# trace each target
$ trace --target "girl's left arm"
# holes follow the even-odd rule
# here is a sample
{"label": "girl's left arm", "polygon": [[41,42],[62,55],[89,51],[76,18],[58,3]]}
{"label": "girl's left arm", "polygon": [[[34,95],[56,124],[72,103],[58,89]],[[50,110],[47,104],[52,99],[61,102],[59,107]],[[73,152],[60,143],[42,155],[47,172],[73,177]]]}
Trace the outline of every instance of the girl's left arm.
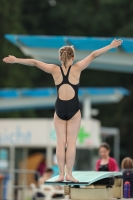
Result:
{"label": "girl's left arm", "polygon": [[116,48],[121,45],[123,41],[120,39],[117,40],[115,39],[111,42],[112,43],[100,49],[94,51],[88,56],[82,60],[78,62],[75,64],[78,68],[80,71],[84,70],[94,59],[100,56],[108,51],[113,48]]}

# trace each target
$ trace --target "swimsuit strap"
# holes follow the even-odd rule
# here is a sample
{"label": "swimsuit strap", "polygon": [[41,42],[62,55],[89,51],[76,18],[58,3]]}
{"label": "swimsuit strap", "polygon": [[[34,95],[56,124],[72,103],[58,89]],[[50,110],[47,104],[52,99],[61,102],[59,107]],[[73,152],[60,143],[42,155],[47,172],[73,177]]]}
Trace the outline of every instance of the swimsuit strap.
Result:
{"label": "swimsuit strap", "polygon": [[61,72],[63,76],[64,77],[68,77],[69,76],[71,65],[69,68],[66,75],[65,75],[61,66],[60,65]]}
{"label": "swimsuit strap", "polygon": [[63,72],[63,70],[61,66],[60,65],[60,69],[63,77],[65,76]]}
{"label": "swimsuit strap", "polygon": [[71,66],[70,66],[66,75],[68,77],[70,72]]}

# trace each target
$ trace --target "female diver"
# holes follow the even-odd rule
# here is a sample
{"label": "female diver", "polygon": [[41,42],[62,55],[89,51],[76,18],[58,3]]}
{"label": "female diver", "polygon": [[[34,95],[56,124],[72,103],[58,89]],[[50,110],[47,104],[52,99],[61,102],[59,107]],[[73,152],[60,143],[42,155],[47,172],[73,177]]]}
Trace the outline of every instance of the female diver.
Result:
{"label": "female diver", "polygon": [[[78,97],[78,92],[80,76],[81,72],[96,58],[100,56],[108,51],[113,48],[115,48],[121,45],[122,41],[121,39],[114,39],[110,44],[104,47],[93,52],[85,58],[74,64],[73,63],[75,55],[73,46],[64,46],[59,49],[59,58],[61,62],[61,67],[54,64],[49,64],[33,59],[25,59],[17,58],[13,56],[9,55],[10,56],[4,58],[2,62],[9,63],[17,63],[31,66],[35,66],[46,72],[52,74],[55,84],[58,93],[57,98],[55,105],[54,124],[56,132],[57,138],[57,143],[56,152],[59,170],[59,178],[55,181],[64,181],[64,179],[68,181],[79,182],[72,175],[72,169],[74,164],[76,151],[76,141],[80,126],[81,119],[81,115]],[[66,175],[64,178],[64,170],[66,164]]]}

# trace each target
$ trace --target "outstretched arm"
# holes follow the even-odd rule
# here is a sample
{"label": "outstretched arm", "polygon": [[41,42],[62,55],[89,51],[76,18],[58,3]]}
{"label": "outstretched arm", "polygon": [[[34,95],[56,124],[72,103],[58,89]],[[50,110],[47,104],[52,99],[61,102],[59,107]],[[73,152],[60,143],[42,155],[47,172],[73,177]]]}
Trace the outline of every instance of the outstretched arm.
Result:
{"label": "outstretched arm", "polygon": [[112,43],[100,49],[94,51],[88,56],[82,60],[76,63],[75,66],[76,64],[80,71],[81,71],[87,67],[94,59],[100,56],[108,51],[113,48],[116,48],[121,45],[123,41],[120,39],[117,40],[115,39],[111,42]]}
{"label": "outstretched arm", "polygon": [[54,64],[49,64],[33,59],[25,59],[17,58],[14,56],[9,55],[9,56],[4,58],[3,61],[3,62],[7,63],[11,63],[11,64],[15,63],[31,66],[35,66],[44,71],[48,73],[51,73],[52,75],[53,71],[53,70],[55,66]]}

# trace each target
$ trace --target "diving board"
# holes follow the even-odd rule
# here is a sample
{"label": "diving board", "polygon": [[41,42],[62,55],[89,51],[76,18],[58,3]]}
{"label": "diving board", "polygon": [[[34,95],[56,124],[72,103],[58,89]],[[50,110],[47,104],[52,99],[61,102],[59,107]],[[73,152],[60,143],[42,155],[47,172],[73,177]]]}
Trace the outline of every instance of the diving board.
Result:
{"label": "diving board", "polygon": [[44,184],[51,185],[77,185],[81,186],[79,185],[84,185],[88,186],[95,183],[96,182],[100,180],[109,178],[122,176],[122,173],[120,172],[104,172],[88,171],[76,171],[72,173],[74,177],[78,180],[80,181],[76,183],[75,182],[67,181],[59,182],[55,182],[55,180],[57,180],[59,176],[56,176],[51,178],[47,180]]}
{"label": "diving board", "polygon": [[[36,35],[25,35],[9,34],[5,34],[5,39],[12,43],[14,45],[18,47],[24,54],[25,55],[41,61],[51,63],[60,64],[57,54],[58,49],[62,46],[70,45],[74,45],[76,54],[75,61],[76,62],[80,60],[81,60],[87,56],[93,51],[97,49],[101,48],[109,44],[115,38],[109,37],[90,37],[62,36],[58,36]],[[94,60],[89,66],[89,69],[94,69],[120,72],[133,73],[133,38],[121,38],[123,41],[121,47],[112,49],[110,51]]]}
{"label": "diving board", "polygon": [[86,171],[75,171],[71,174],[80,182],[74,183],[76,182],[67,181],[59,182],[55,182],[55,180],[57,180],[59,176],[56,176],[51,178],[47,180],[44,184],[49,185],[63,185],[64,187],[64,195],[69,195],[70,199],[73,200],[112,200],[118,198],[122,198],[123,196],[123,189],[122,172],[106,172]]}

